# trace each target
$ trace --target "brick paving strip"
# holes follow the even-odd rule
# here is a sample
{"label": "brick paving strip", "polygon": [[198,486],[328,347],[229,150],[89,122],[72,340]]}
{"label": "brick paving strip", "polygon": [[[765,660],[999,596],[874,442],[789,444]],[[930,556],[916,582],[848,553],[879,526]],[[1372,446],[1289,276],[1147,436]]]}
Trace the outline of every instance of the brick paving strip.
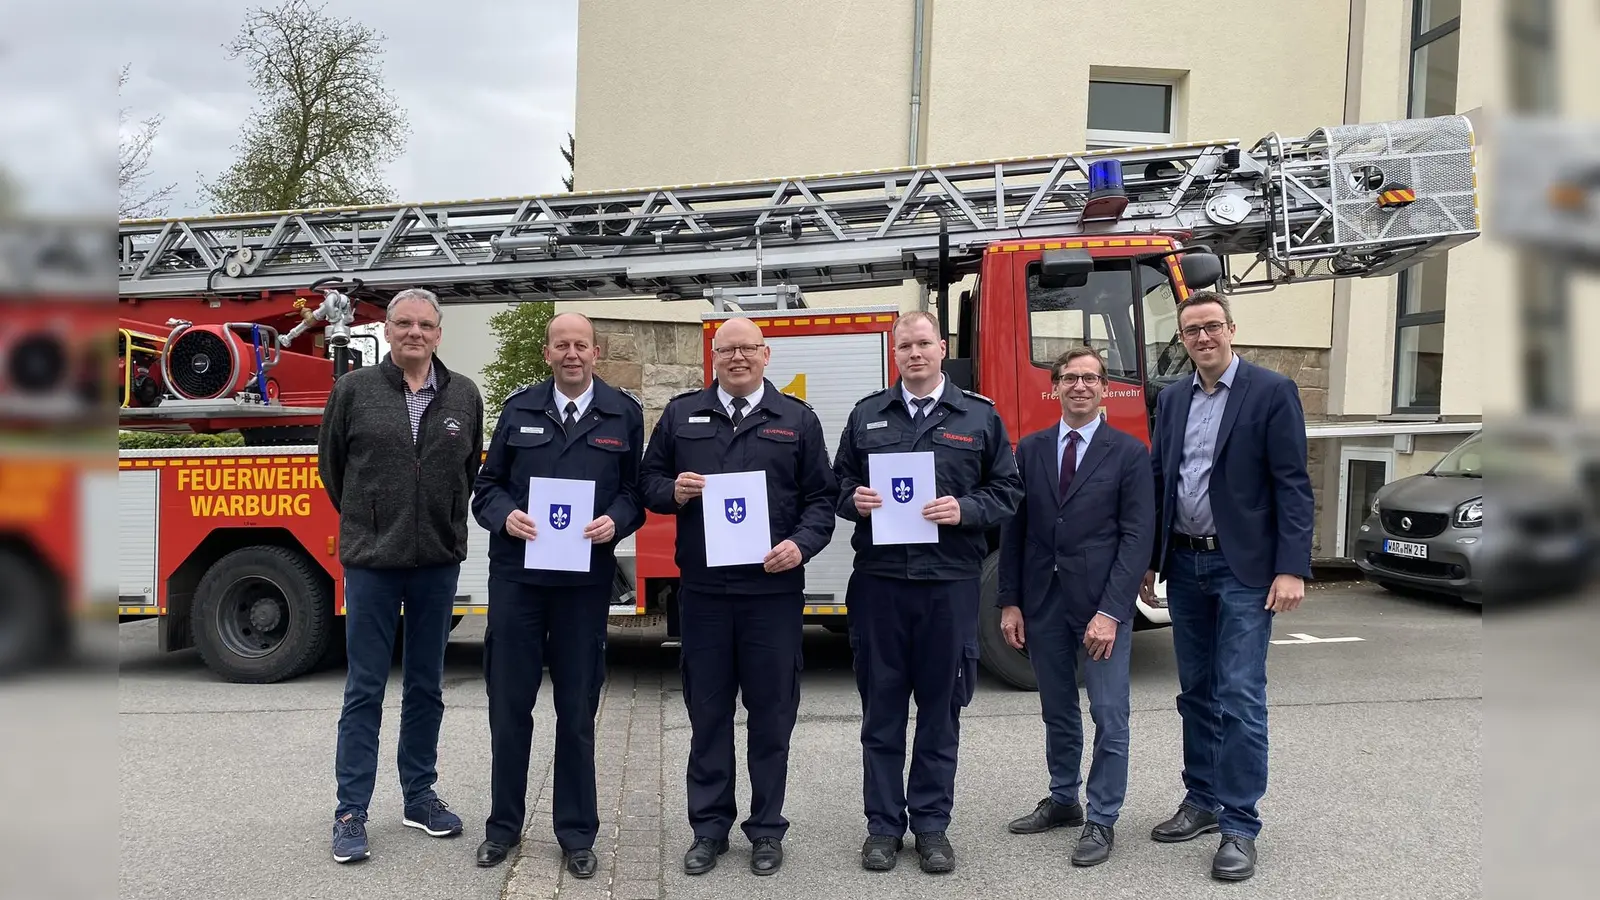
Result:
{"label": "brick paving strip", "polygon": [[[547,764],[537,798],[532,797],[519,855],[513,860],[502,900],[601,900],[659,900],[662,894],[661,744],[663,712],[661,673],[657,672],[608,672],[596,724],[596,757],[599,828],[594,848],[599,867],[592,879],[574,879],[561,863],[561,851],[551,830],[553,763]],[[549,695],[541,690],[541,701]]]}

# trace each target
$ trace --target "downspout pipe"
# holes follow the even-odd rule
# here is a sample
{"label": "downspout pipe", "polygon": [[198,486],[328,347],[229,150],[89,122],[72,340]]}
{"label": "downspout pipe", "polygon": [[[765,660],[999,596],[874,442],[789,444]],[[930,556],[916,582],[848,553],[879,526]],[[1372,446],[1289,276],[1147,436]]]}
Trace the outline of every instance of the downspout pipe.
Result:
{"label": "downspout pipe", "polygon": [[924,57],[926,0],[913,0],[914,8],[914,33],[910,101],[910,115],[907,165],[916,166],[919,160],[919,139]]}

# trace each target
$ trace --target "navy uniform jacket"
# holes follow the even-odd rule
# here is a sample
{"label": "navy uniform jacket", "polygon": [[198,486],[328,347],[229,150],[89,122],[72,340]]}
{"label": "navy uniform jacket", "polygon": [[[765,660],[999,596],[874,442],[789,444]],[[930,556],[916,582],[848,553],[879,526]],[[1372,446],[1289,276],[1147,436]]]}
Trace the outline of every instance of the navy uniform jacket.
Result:
{"label": "navy uniform jacket", "polygon": [[[988,552],[987,532],[1012,516],[1021,500],[1023,487],[1007,432],[990,399],[960,389],[947,379],[940,400],[932,406],[922,428],[914,431],[900,382],[860,400],[847,419],[834,467],[840,486],[837,505],[838,515],[857,524],[852,538],[856,570],[894,578],[920,580],[977,578]],[[867,485],[869,454],[931,450],[935,455],[936,497],[953,496],[959,500],[962,518],[957,526],[940,526],[938,544],[873,545],[870,516],[863,518],[856,510],[853,497],[856,487]]]}
{"label": "navy uniform jacket", "polygon": [[[677,395],[668,403],[653,432],[642,463],[642,487],[647,509],[661,514],[676,514],[676,561],[682,586],[707,593],[728,594],[763,594],[804,591],[804,565],[828,545],[836,525],[833,509],[837,486],[828,462],[825,440],[818,417],[809,405],[780,391],[766,379],[761,401],[745,415],[736,431],[719,398],[715,381],[710,387]],[[801,565],[780,573],[767,573],[760,564],[706,567],[702,498],[694,498],[680,508],[674,498],[675,478],[686,471],[702,475],[765,470],[772,545],[792,539],[802,555]]]}
{"label": "navy uniform jacket", "polygon": [[1018,515],[1003,525],[998,574],[998,606],[1021,606],[1025,614],[1045,600],[1058,573],[1067,625],[1081,631],[1098,611],[1126,624],[1134,620],[1134,603],[1154,541],[1155,507],[1149,453],[1141,441],[1101,420],[1076,469],[1065,500],[1058,498],[1060,421],[1021,439],[1015,453],[1027,489]]}
{"label": "navy uniform jacket", "polygon": [[[547,586],[610,584],[615,576],[615,546],[642,526],[645,516],[637,481],[643,440],[643,410],[637,399],[595,377],[593,398],[570,438],[563,431],[552,378],[520,389],[507,398],[475,485],[472,509],[475,518],[490,534],[490,575],[524,583]],[[563,572],[524,569],[525,542],[507,535],[503,525],[513,509],[527,510],[530,477],[551,477],[595,481],[594,518],[609,514],[615,525],[614,538],[607,544],[592,543],[589,572]],[[552,529],[548,517],[529,513],[541,535]],[[588,522],[574,522],[571,527],[583,529]]]}

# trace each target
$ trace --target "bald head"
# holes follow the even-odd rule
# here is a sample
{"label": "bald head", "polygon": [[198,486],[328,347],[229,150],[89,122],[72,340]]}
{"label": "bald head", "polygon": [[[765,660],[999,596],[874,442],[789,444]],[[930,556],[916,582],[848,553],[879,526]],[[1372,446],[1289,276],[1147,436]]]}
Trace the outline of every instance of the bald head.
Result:
{"label": "bald head", "polygon": [[547,325],[544,358],[550,368],[558,386],[567,397],[578,397],[588,389],[598,355],[596,336],[592,321],[580,313],[567,312],[553,317]]}
{"label": "bald head", "polygon": [[736,317],[724,321],[717,329],[712,340],[714,369],[719,384],[733,396],[747,396],[761,385],[771,349],[765,346],[760,328],[748,318]]}

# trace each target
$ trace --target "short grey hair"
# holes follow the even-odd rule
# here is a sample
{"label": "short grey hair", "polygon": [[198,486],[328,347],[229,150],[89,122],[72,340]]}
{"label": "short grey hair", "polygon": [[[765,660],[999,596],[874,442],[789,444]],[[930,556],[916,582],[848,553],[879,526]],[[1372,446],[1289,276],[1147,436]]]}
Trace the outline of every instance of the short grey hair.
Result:
{"label": "short grey hair", "polygon": [[442,320],[442,309],[437,297],[433,292],[420,288],[409,288],[401,291],[394,296],[389,303],[386,310],[386,318],[392,316],[396,307],[403,302],[410,300],[416,300],[426,302],[433,310],[436,316]]}

